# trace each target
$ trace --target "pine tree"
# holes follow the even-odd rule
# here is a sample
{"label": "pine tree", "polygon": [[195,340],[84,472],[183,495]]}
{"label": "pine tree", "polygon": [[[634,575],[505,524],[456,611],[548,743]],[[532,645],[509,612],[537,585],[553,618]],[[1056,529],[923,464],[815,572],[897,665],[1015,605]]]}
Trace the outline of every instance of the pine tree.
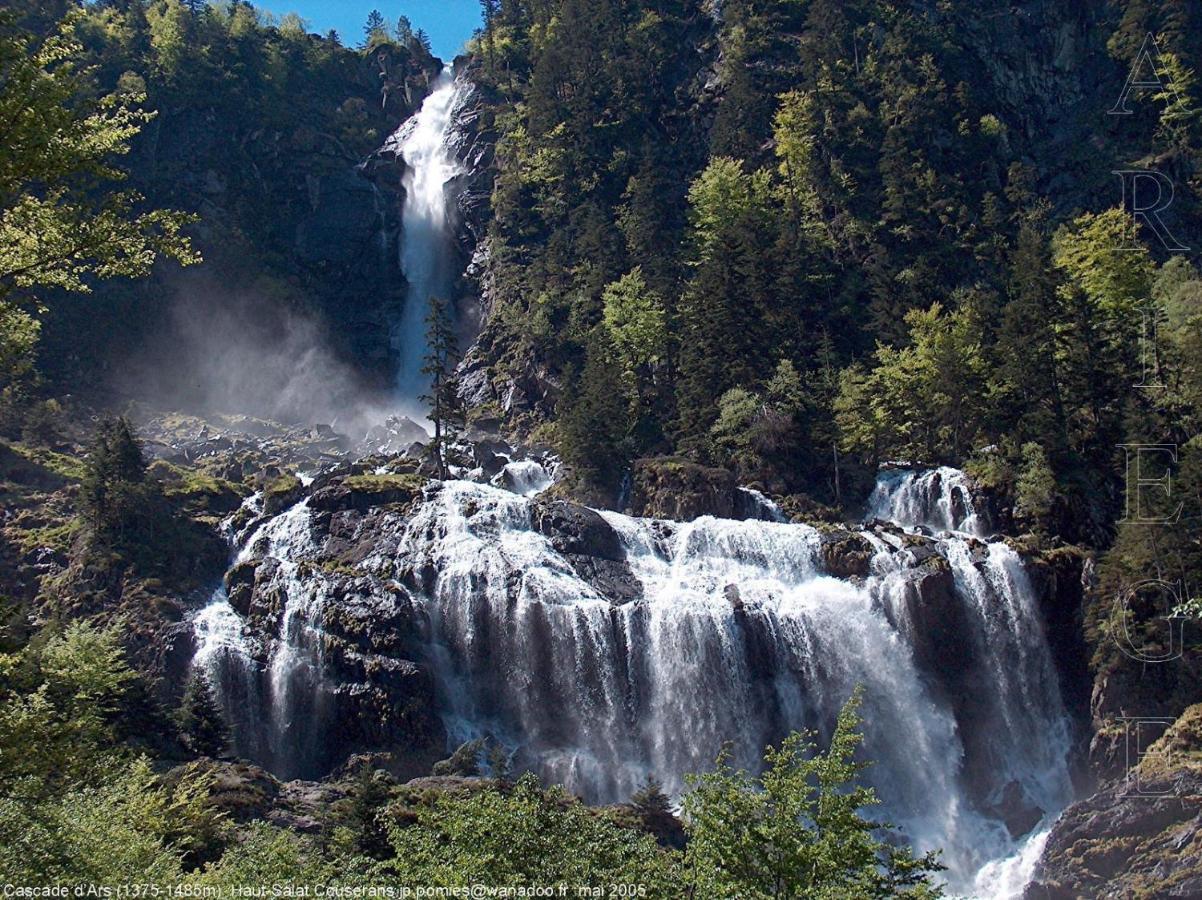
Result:
{"label": "pine tree", "polygon": [[499,0],[480,0],[481,9],[484,26],[484,39],[488,69],[491,74],[495,71],[495,64],[496,38],[495,31],[497,19],[500,11]]}
{"label": "pine tree", "polygon": [[402,46],[407,47],[414,36],[411,22],[409,18],[405,16],[400,16],[395,29],[395,35],[398,42]]}
{"label": "pine tree", "polygon": [[379,43],[388,41],[387,28],[382,14],[374,8],[369,14],[364,29],[365,38],[363,45],[366,49],[370,49]]}
{"label": "pine tree", "polygon": [[459,383],[454,370],[459,359],[458,337],[447,301],[431,296],[426,322],[427,353],[421,370],[430,380],[430,393],[422,396],[422,400],[429,404],[431,420],[434,426],[434,434],[429,451],[439,477],[444,480],[448,477],[446,449],[459,433],[464,422],[464,409],[458,392]]}
{"label": "pine tree", "polygon": [[124,533],[138,506],[139,486],[144,482],[146,465],[141,448],[128,421],[124,417],[103,419],[98,428],[85,464],[85,472],[81,487],[81,502],[95,538],[119,538]]}
{"label": "pine tree", "polygon": [[602,501],[612,501],[630,460],[630,402],[620,362],[605,327],[597,326],[591,331],[587,342],[583,369],[561,401],[560,412],[560,449],[564,459],[571,467],[578,484],[586,490],[600,492]]}
{"label": "pine tree", "polygon": [[488,752],[488,763],[491,776],[494,780],[502,784],[509,783],[511,774],[511,766],[509,753],[504,744],[494,738],[490,740]]}
{"label": "pine tree", "polygon": [[1062,317],[1058,306],[1056,275],[1051,265],[1046,240],[1030,223],[1021,227],[1011,255],[1007,302],[1002,311],[991,369],[991,390],[1007,428],[1017,428],[1022,436],[1039,439],[1049,446],[1063,447],[1066,439],[1060,368],[1058,360],[1056,328]]}
{"label": "pine tree", "polygon": [[661,782],[653,775],[648,775],[643,784],[631,797],[631,804],[642,816],[656,816],[672,813],[671,800],[663,790]]}
{"label": "pine tree", "polygon": [[227,753],[230,745],[230,734],[208,678],[201,672],[195,671],[186,685],[177,716],[177,724],[185,745],[195,754],[219,759]]}
{"label": "pine tree", "polygon": [[386,773],[374,769],[371,765],[365,763],[360,765],[351,784],[345,810],[339,818],[341,824],[349,830],[356,850],[369,858],[382,861],[391,857],[391,846],[386,825],[381,815],[391,799],[391,791]]}

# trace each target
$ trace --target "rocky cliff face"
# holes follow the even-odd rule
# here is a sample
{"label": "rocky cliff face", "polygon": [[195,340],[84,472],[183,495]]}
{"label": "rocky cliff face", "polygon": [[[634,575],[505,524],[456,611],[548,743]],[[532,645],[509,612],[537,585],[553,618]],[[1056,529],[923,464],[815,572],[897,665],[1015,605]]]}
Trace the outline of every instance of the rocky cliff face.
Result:
{"label": "rocky cliff face", "polygon": [[1138,896],[1157,897],[1193,897],[1202,895],[1202,770],[1197,759],[1202,747],[1202,706],[1192,706],[1156,742],[1135,748],[1138,760],[1129,773],[1110,781],[1093,795],[1069,807],[1052,830],[1026,896],[1032,900],[1069,900],[1076,897],[1123,898]]}

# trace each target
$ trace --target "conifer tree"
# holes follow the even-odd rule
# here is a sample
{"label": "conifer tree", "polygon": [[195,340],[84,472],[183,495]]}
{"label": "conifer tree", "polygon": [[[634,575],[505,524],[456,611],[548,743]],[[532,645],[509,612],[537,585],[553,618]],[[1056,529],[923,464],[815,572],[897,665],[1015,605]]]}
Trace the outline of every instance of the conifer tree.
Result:
{"label": "conifer tree", "polygon": [[377,9],[373,9],[369,12],[364,29],[364,47],[370,49],[379,43],[388,41],[387,27],[383,16]]}
{"label": "conifer tree", "polygon": [[349,829],[356,850],[371,859],[386,860],[391,854],[388,830],[382,815],[392,795],[386,774],[365,763],[358,767],[351,785],[345,809],[340,818],[342,824]]}
{"label": "conifer tree", "polygon": [[499,0],[480,0],[482,18],[484,25],[484,39],[487,65],[491,74],[495,69],[496,36],[495,32],[497,20],[500,11]]}
{"label": "conifer tree", "polygon": [[648,816],[670,814],[672,810],[671,800],[663,790],[661,782],[653,775],[648,775],[644,782],[631,798],[631,804],[641,815]]}
{"label": "conifer tree", "polygon": [[610,501],[614,497],[630,459],[630,404],[622,367],[607,331],[602,325],[591,330],[586,346],[584,367],[561,403],[561,452],[565,461],[571,466],[577,481],[586,490],[599,491]]}
{"label": "conifer tree", "polygon": [[228,752],[230,744],[230,734],[208,678],[201,671],[195,671],[187,683],[177,715],[177,724],[184,743],[195,754],[219,759]]}
{"label": "conifer tree", "polygon": [[421,372],[429,378],[430,392],[421,398],[430,406],[430,417],[434,427],[434,435],[430,445],[429,452],[439,477],[444,480],[448,477],[446,449],[462,428],[464,417],[463,405],[458,393],[459,383],[454,371],[459,360],[458,337],[447,301],[437,297],[431,297],[426,322],[427,353]]}
{"label": "conifer tree", "polygon": [[144,481],[146,465],[141,448],[128,421],[122,417],[101,420],[85,464],[85,472],[81,487],[81,502],[94,535],[99,538],[118,538],[124,533],[138,508],[139,488]]}

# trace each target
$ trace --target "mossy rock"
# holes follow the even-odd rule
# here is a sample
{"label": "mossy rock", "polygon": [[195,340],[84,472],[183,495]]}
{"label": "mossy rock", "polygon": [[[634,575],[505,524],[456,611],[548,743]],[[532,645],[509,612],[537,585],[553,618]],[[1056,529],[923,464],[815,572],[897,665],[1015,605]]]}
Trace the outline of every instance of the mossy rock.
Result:
{"label": "mossy rock", "polygon": [[149,467],[148,474],[160,482],[165,497],[174,504],[180,506],[190,513],[200,515],[226,515],[238,509],[249,492],[245,486],[214,476],[201,470],[181,468],[159,459]]}
{"label": "mossy rock", "polygon": [[636,516],[686,522],[707,515],[723,518],[735,518],[737,506],[737,484],[733,473],[723,469],[709,468],[680,457],[659,457],[636,460],[633,467],[633,489],[631,503],[631,513]]}
{"label": "mossy rock", "polygon": [[1144,775],[1164,775],[1183,768],[1202,772],[1202,704],[1196,704],[1184,710],[1162,736],[1149,747],[1139,764],[1140,773]]}
{"label": "mossy rock", "polygon": [[347,510],[363,511],[375,507],[398,504],[410,504],[419,498],[428,480],[422,476],[414,474],[361,474],[346,477],[326,485],[313,494],[311,504],[313,509],[320,512],[335,512]]}
{"label": "mossy rock", "polygon": [[278,514],[299,501],[304,496],[305,488],[302,482],[294,473],[283,473],[270,481],[263,487],[263,510],[266,515],[273,516]]}

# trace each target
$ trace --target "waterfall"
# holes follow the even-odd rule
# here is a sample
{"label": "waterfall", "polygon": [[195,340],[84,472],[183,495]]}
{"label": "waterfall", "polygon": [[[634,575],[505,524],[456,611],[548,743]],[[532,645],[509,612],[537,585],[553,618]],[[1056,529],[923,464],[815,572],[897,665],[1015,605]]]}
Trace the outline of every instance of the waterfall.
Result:
{"label": "waterfall", "polygon": [[963,472],[949,467],[941,467],[933,470],[917,471],[899,470],[880,476],[868,503],[869,516],[896,523],[908,528],[927,528],[943,531],[958,531],[982,537],[987,527],[984,515],[977,508],[968,479]]}
{"label": "waterfall", "polygon": [[[886,532],[859,534],[875,551],[867,578],[839,579],[822,571],[823,533],[811,526],[766,520],[730,521],[705,517],[684,525],[601,512],[633,589],[631,602],[615,603],[579,572],[577,561],[538,527],[538,501],[488,485],[456,480],[433,487],[412,515],[360,565],[366,572],[420,572],[413,603],[423,612],[424,664],[431,668],[449,744],[488,734],[508,745],[515,762],[596,802],[624,801],[650,773],[678,794],[685,773],[704,771],[727,741],[735,766],[758,769],[764,745],[805,727],[828,739],[840,708],[857,684],[862,686],[867,777],[884,804],[871,814],[896,824],[918,849],[942,848],[951,889],[975,896],[1018,897],[1050,822],[1071,798],[1066,717],[1031,585],[1020,557],[1005,542],[985,543],[951,526],[975,528],[976,507],[962,473],[940,469],[938,485],[929,472],[884,475],[873,497],[873,514],[890,513],[895,525],[911,530],[936,525],[948,533],[897,549]],[[319,567],[303,565],[313,549],[310,512],[304,502],[257,531],[242,556],[280,559],[270,578],[284,608],[266,665],[269,708],[261,726],[276,761],[315,751],[280,748],[321,731],[322,657],[314,610],[337,601]],[[223,613],[208,612],[212,636],[235,630]]]}
{"label": "waterfall", "polygon": [[393,339],[401,357],[397,384],[400,397],[413,401],[428,392],[428,379],[421,371],[426,350],[426,320],[431,296],[450,301],[456,276],[445,186],[462,170],[447,145],[447,138],[460,91],[449,66],[438,77],[419,111],[403,125],[395,140],[406,165],[403,183],[405,194],[402,221],[401,266],[408,283],[406,302]]}

